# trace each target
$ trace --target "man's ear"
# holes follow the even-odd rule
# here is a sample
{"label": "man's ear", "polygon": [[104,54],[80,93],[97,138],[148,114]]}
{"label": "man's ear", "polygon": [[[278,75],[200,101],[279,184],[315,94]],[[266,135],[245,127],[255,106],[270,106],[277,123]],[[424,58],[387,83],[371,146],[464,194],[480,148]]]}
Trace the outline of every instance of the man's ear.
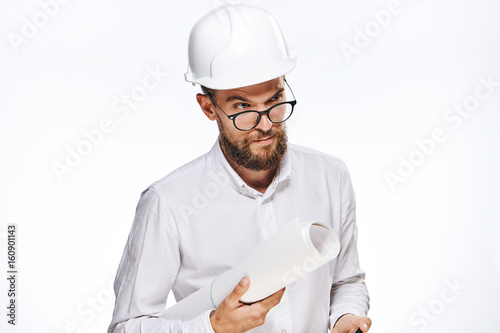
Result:
{"label": "man's ear", "polygon": [[212,121],[216,120],[216,115],[212,110],[212,108],[213,104],[211,100],[208,96],[204,94],[198,93],[196,96],[197,101],[204,114]]}

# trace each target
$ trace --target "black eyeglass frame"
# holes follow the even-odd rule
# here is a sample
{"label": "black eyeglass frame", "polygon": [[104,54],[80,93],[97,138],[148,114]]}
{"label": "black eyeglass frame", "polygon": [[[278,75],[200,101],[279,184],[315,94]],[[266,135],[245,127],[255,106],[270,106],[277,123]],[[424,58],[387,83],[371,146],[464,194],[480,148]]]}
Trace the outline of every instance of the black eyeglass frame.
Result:
{"label": "black eyeglass frame", "polygon": [[[270,122],[275,123],[282,123],[289,119],[293,113],[294,107],[297,103],[294,94],[285,78],[284,81],[288,87],[293,97],[293,101],[287,101],[276,104],[267,109],[263,111],[249,110],[241,112],[231,115],[227,115],[223,109],[217,104],[212,96],[208,92],[206,93],[212,101],[229,119],[233,121],[233,124],[235,128],[241,131],[247,131],[251,130],[256,127],[257,127],[260,122],[262,115],[266,114]],[[236,117],[242,114],[248,113],[250,112],[257,113],[258,117],[255,125],[248,129],[241,129],[237,127],[235,121]],[[269,112],[274,108],[284,104],[290,104],[292,108],[290,114],[287,118],[277,122],[271,120],[269,116]]]}

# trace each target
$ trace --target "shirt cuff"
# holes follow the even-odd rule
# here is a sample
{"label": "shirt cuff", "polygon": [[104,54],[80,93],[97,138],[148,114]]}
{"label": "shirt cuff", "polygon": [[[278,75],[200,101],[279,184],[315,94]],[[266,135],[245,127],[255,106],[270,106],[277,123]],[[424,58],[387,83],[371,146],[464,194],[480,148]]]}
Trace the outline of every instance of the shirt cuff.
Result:
{"label": "shirt cuff", "polygon": [[203,317],[203,321],[204,329],[206,332],[215,333],[212,326],[211,325],[210,319],[210,315],[212,311],[213,310],[209,310],[205,312],[202,317]]}

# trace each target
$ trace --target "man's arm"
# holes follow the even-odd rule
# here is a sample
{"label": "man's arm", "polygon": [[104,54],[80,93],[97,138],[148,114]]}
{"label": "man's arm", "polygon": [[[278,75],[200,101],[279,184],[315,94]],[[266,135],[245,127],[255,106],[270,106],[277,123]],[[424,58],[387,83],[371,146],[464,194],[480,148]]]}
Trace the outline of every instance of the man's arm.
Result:
{"label": "man's arm", "polygon": [[119,266],[114,285],[116,300],[112,321],[107,333],[171,332],[213,333],[209,318],[209,311],[201,314],[190,321],[170,320],[161,317],[164,310],[168,294],[177,275],[180,265],[180,254],[176,228],[174,223],[167,223],[168,221],[172,222],[171,216],[154,188],[149,188],[141,194],[141,198],[137,207],[133,225]]}
{"label": "man's arm", "polygon": [[262,325],[269,310],[280,302],[284,289],[259,302],[249,305],[238,302],[242,295],[248,290],[250,281],[245,277],[214,311],[207,311],[190,320],[184,321],[163,318],[167,297],[177,276],[180,265],[178,234],[172,219],[167,209],[163,204],[154,188],[150,188],[141,194],[132,228],[118,270],[114,286],[116,297],[115,308],[111,325],[108,329],[108,333],[180,332],[189,333],[203,333],[244,332],[255,327]]}
{"label": "man's arm", "polygon": [[341,247],[336,263],[331,293],[330,324],[331,330],[335,324],[334,333],[346,333],[357,326],[350,327],[359,321],[355,321],[349,316],[343,315],[350,314],[360,318],[366,318],[365,322],[371,324],[366,316],[369,308],[369,296],[364,280],[365,274],[359,267],[357,247],[356,206],[354,193],[350,177],[346,167],[345,167],[341,187],[341,222],[339,236]]}

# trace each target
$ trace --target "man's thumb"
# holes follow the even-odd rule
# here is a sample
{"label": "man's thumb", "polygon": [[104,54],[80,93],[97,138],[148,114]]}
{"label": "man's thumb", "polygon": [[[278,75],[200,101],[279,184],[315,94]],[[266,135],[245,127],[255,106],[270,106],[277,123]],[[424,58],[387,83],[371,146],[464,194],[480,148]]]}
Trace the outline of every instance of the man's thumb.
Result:
{"label": "man's thumb", "polygon": [[250,284],[250,279],[249,281],[248,277],[244,277],[244,278],[240,280],[240,281],[233,290],[229,296],[229,298],[231,301],[236,303],[239,302],[240,298],[245,294],[248,289]]}

